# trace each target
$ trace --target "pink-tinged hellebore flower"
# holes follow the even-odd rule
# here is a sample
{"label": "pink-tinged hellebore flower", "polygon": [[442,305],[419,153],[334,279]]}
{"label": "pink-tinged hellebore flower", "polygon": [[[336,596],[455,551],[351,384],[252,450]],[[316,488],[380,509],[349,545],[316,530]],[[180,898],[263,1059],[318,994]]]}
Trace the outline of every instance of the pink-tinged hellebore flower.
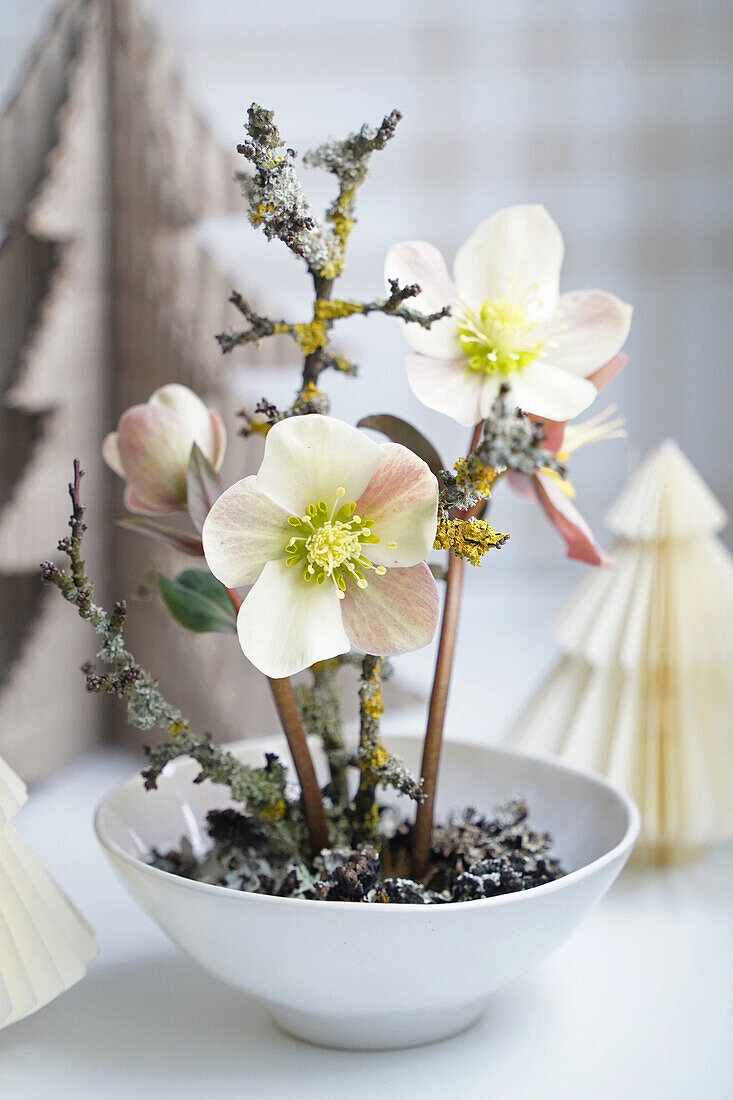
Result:
{"label": "pink-tinged hellebore flower", "polygon": [[214,504],[204,524],[202,535],[206,561],[213,574],[229,588],[253,584],[238,614],[238,633],[243,652],[260,671],[273,678],[285,677],[351,649],[386,656],[418,649],[430,643],[438,624],[439,602],[436,585],[425,560],[436,536],[438,482],[425,463],[405,447],[392,443],[378,444],[353,427],[327,416],[311,414],[286,419],[270,428],[260,471],[230,486]]}
{"label": "pink-tinged hellebore flower", "polygon": [[434,312],[449,304],[452,314],[426,329],[414,322],[405,323],[405,336],[413,351],[407,362],[408,380],[415,395],[428,407],[444,412],[464,426],[472,426],[487,416],[503,382],[510,385],[512,398],[523,411],[556,421],[570,420],[591,405],[597,391],[590,377],[616,355],[625,342],[630,326],[632,308],[611,295],[595,289],[559,294],[559,280],[564,248],[559,228],[540,204],[506,208],[482,223],[456,254],[452,280],[440,251],[423,241],[404,242],[390,248],[385,265],[385,276],[405,284],[419,283],[421,290],[413,305],[422,312]]}
{"label": "pink-tinged hellebore flower", "polygon": [[156,390],[145,405],[136,405],[125,411],[119,421],[117,431],[107,435],[103,445],[103,459],[126,482],[125,505],[131,512],[154,515],[186,510],[186,478],[192,447],[196,443],[216,471],[221,467],[226,445],[226,432],[222,419],[216,410],[207,408],[198,396],[185,386],[173,383]]}
{"label": "pink-tinged hellebore flower", "polygon": [[[568,558],[596,566],[609,566],[613,561],[597,543],[589,526],[573,503],[576,492],[570,480],[547,468],[540,468],[532,478],[510,470],[507,476],[510,484],[521,495],[535,497],[552,524],[566,543]],[[612,405],[602,413],[576,425],[551,424],[544,445],[554,452],[563,465],[573,452],[588,444],[626,436],[623,418],[610,419],[616,410]]]}

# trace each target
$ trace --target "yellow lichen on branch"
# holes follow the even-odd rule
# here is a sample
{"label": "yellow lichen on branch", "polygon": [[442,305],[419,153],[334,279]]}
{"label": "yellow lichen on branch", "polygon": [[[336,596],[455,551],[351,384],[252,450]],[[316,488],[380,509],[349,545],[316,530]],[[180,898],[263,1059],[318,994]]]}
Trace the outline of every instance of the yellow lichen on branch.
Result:
{"label": "yellow lichen on branch", "polygon": [[326,346],[328,342],[328,330],[333,321],[359,313],[363,313],[365,308],[363,303],[337,299],[333,300],[318,298],[314,304],[314,316],[310,322],[292,325],[292,333],[303,354],[307,356]]}
{"label": "yellow lichen on branch", "polygon": [[499,547],[508,539],[509,535],[496,532],[485,519],[445,519],[439,521],[434,545],[435,549],[449,550],[458,557],[468,560],[472,566],[478,566],[483,555],[491,549]]}
{"label": "yellow lichen on branch", "polygon": [[468,458],[459,458],[453,467],[456,477],[456,481],[459,487],[471,486],[480,496],[487,498],[491,495],[491,489],[496,478],[496,470],[489,466],[483,464],[471,454]]}

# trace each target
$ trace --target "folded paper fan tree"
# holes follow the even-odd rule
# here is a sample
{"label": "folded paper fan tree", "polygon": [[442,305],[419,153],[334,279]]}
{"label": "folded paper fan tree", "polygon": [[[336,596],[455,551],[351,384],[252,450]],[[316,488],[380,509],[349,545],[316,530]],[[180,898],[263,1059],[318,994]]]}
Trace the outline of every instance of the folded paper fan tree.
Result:
{"label": "folded paper fan tree", "polygon": [[715,536],[727,522],[725,513],[676,444],[667,440],[649,456],[611,507],[606,520],[620,540],[616,548],[617,568],[588,575],[559,615],[555,633],[565,654],[516,722],[509,739],[529,749],[555,753],[578,765],[600,771],[626,789],[639,805],[643,820],[638,852],[657,863],[680,859],[733,834],[733,802],[730,797],[730,778],[733,773],[733,691],[730,673],[733,650],[733,559]]}
{"label": "folded paper fan tree", "polygon": [[0,757],[0,1029],[33,1013],[64,992],[84,976],[87,964],[96,954],[97,948],[90,928],[20,838],[9,821],[26,801],[26,786]]}

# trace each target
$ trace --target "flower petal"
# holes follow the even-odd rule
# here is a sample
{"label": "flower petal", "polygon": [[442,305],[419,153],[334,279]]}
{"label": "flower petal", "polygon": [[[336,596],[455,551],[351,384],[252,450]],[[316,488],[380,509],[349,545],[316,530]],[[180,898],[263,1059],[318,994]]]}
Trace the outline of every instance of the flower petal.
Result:
{"label": "flower petal", "polygon": [[423,562],[408,568],[388,569],[386,575],[374,577],[368,574],[368,586],[363,590],[349,583],[342,604],[343,622],[352,645],[362,652],[383,656],[394,655],[419,649],[430,643],[437,629],[440,603],[436,583],[427,565]]}
{"label": "flower petal", "polygon": [[536,495],[532,477],[514,470],[507,470],[504,477],[511,489],[522,497],[535,499]]}
{"label": "flower petal", "polygon": [[614,563],[612,558],[604,552],[594,539],[591,529],[573,504],[563,492],[554,478],[542,472],[537,472],[534,478],[535,491],[540,504],[553,525],[566,543],[568,558],[596,566],[608,566]]}
{"label": "flower petal", "polygon": [[499,395],[502,384],[507,380],[504,377],[498,374],[482,376],[482,385],[480,401],[480,419],[484,419],[489,416],[493,405]]}
{"label": "flower petal", "polygon": [[288,566],[282,561],[270,561],[265,566],[259,578],[245,599],[238,615],[238,634],[242,650],[255,667],[268,676],[277,678],[291,676],[318,661],[327,659],[349,651],[350,645],[342,620],[341,604],[335,586],[327,581],[321,585],[303,580],[302,566]]}
{"label": "flower petal", "polygon": [[189,443],[189,451],[195,441],[213,465],[213,456],[217,449],[216,431],[210,411],[201,399],[186,386],[176,383],[170,383],[155,391],[148,400],[148,404],[155,408],[168,409],[176,415],[179,426],[179,434],[187,436]]}
{"label": "flower petal", "polygon": [[547,349],[547,358],[555,365],[582,377],[587,377],[609,362],[620,350],[628,336],[633,309],[612,295],[596,290],[571,292],[560,296],[558,306],[558,322],[548,333],[556,346]]}
{"label": "flower petal", "polygon": [[[367,545],[364,549],[366,555],[375,565],[408,567],[425,560],[434,544],[437,522],[438,481],[425,462],[404,446],[394,443],[381,444],[381,459],[364,492],[356,503],[356,514],[374,521],[373,534],[380,539],[380,543]],[[390,548],[390,543],[396,543],[396,548]]]}
{"label": "flower petal", "polygon": [[129,511],[137,514],[153,516],[179,510],[176,508],[167,508],[154,505],[147,502],[139,498],[131,486],[128,483],[125,488],[123,497],[125,508]]}
{"label": "flower petal", "polygon": [[284,557],[286,544],[292,531],[288,524],[288,513],[256,488],[256,476],[250,476],[231,486],[215,501],[203,525],[202,538],[206,560],[211,572],[226,586],[232,588],[256,582],[267,561]]}
{"label": "flower petal", "polygon": [[[402,287],[416,283],[421,286],[421,293],[406,304],[425,314],[439,312],[444,306],[452,306],[456,298],[456,291],[443,257],[439,250],[429,243],[421,241],[409,241],[394,246],[389,250],[385,262],[385,279],[388,285],[390,279],[397,279]],[[462,353],[457,338],[455,318],[447,317],[427,329],[414,322],[405,324],[404,333],[408,342],[415,351],[438,358],[454,358]]]}
{"label": "flower petal", "polygon": [[308,505],[324,500],[329,506],[335,501],[337,488],[342,487],[346,490],[345,502],[356,501],[366,487],[381,457],[381,446],[355,428],[337,419],[316,413],[288,418],[274,425],[267,434],[264,457],[257,478],[257,488],[293,515],[302,515]]}
{"label": "flower petal", "polygon": [[557,308],[560,270],[564,252],[562,237],[556,224],[542,205],[520,205],[503,209],[481,224],[458,251],[454,265],[454,276],[459,297],[474,309],[486,301],[506,295],[513,285],[521,293],[531,292],[537,300],[527,319],[538,321],[551,317]]}
{"label": "flower petal", "polygon": [[407,358],[407,378],[413,393],[427,407],[445,413],[464,426],[472,427],[482,418],[481,399],[484,376],[467,368],[465,359],[436,359],[414,353]]}
{"label": "flower petal", "polygon": [[591,405],[597,393],[596,389],[589,381],[541,360],[536,360],[521,370],[517,371],[506,378],[511,388],[511,397],[524,412],[534,414],[539,417],[557,421],[569,420],[578,415]]}
{"label": "flower petal", "polygon": [[587,377],[599,391],[612,382],[629,361],[629,356],[622,353],[615,356],[601,367],[589,375]]}
{"label": "flower petal", "polygon": [[117,432],[111,432],[105,437],[102,448],[102,455],[103,459],[112,470],[122,478],[126,477],[119,450],[118,437]]}
{"label": "flower petal", "polygon": [[118,443],[120,459],[128,481],[134,486],[135,497],[160,513],[185,509],[186,497],[186,474],[192,443],[187,433],[181,431],[179,418],[175,412],[161,405],[146,404],[132,407],[123,414],[118,425]]}
{"label": "flower petal", "polygon": [[226,429],[222,418],[216,409],[208,409],[211,423],[212,441],[213,441],[211,454],[207,456],[214,470],[218,471],[221,467],[226,449],[227,437]]}
{"label": "flower petal", "polygon": [[542,448],[556,455],[560,450],[563,443],[567,421],[557,421],[546,418],[537,418],[533,416],[531,420],[539,420],[543,427],[544,433],[544,438],[542,442]]}

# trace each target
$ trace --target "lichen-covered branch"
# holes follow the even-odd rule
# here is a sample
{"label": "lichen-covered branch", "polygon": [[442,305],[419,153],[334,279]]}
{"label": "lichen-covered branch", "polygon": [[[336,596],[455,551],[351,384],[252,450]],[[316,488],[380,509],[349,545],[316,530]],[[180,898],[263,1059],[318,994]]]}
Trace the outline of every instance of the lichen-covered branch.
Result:
{"label": "lichen-covered branch", "polygon": [[[295,151],[285,148],[274,121],[274,113],[253,103],[248,112],[247,140],[237,147],[254,168],[254,174],[241,177],[252,224],[261,228],[268,239],[278,239],[305,261],[313,281],[315,296],[312,319],[303,323],[270,318],[258,312],[237,291],[229,298],[248,322],[248,328],[221,333],[216,337],[225,354],[242,345],[254,345],[274,335],[289,335],[303,355],[302,381],[292,407],[279,414],[279,418],[305,413],[330,411],[328,399],[318,388],[319,376],[328,368],[352,375],[358,373],[354,364],[329,350],[330,332],[336,320],[378,312],[427,327],[449,314],[449,306],[427,315],[405,304],[421,292],[418,285],[401,286],[392,279],[388,296],[365,302],[333,298],[333,284],[343,271],[347,240],[355,222],[355,194],[367,177],[372,154],[387,145],[401,116],[397,110],[388,114],[377,128],[366,125],[342,140],[326,142],[305,155],[305,165],[321,168],[336,176],[340,188],[321,223],[313,217],[294,166]],[[278,419],[247,414],[244,434],[267,430]]]}
{"label": "lichen-covered branch", "polygon": [[82,552],[85,508],[81,502],[80,489],[83,472],[75,459],[73,482],[68,486],[73,508],[70,520],[71,535],[60,540],[57,548],[69,558],[69,571],[47,560],[41,564],[42,578],[57,588],[65,600],[75,607],[80,617],[92,627],[102,642],[96,657],[111,670],[99,673],[90,663],[83,666],[88,690],[116,695],[126,700],[129,723],[144,732],[159,727],[168,733],[171,741],[146,748],[151,767],[144,773],[147,787],[153,788],[166,763],[181,756],[194,757],[201,769],[196,782],[206,779],[228,785],[235,801],[243,802],[248,812],[268,834],[279,851],[296,855],[307,850],[307,835],[299,804],[285,801],[285,769],[275,758],[270,758],[264,768],[250,768],[213,743],[209,734],[196,734],[181,711],[165,698],[152,674],[141,666],[126,645],[123,631],[126,615],[126,603],[118,602],[111,613],[93,602],[93,585],[87,574]]}
{"label": "lichen-covered branch", "polygon": [[334,804],[344,803],[348,797],[346,774],[349,766],[354,763],[354,753],[346,748],[342,734],[343,723],[340,686],[338,680],[339,669],[344,662],[339,657],[315,663],[311,669],[312,683],[300,685],[294,689],[306,734],[320,738],[327,757],[331,777],[327,792]]}
{"label": "lichen-covered branch", "polygon": [[247,139],[236,148],[254,166],[254,174],[241,176],[242,189],[249,206],[250,222],[261,228],[268,240],[277,238],[297,255],[305,259],[309,268],[317,270],[327,259],[327,250],[322,239],[321,228],[313,216],[294,167],[295,151],[285,148],[274,121],[274,112],[253,103],[248,112]]}
{"label": "lichen-covered branch", "polygon": [[358,189],[368,177],[370,160],[373,153],[384,148],[393,135],[401,116],[400,111],[394,110],[376,128],[366,124],[343,140],[329,141],[306,153],[304,163],[309,167],[318,167],[335,175],[339,184],[338,194],[325,213],[328,227],[325,231],[329,254],[328,261],[317,273],[327,281],[336,278],[343,271],[345,251],[350,233],[355,223],[355,196]]}
{"label": "lichen-covered branch", "polygon": [[354,368],[340,357],[323,353],[329,341],[329,333],[335,321],[357,315],[365,316],[378,312],[418,324],[427,329],[450,313],[448,305],[430,315],[410,308],[404,304],[421,292],[418,283],[400,287],[398,280],[390,280],[389,296],[366,302],[352,300],[317,297],[314,303],[313,316],[309,322],[290,322],[272,319],[260,314],[244,300],[241,294],[233,292],[230,298],[251,325],[247,330],[218,334],[217,339],[225,354],[240,345],[257,344],[263,339],[277,335],[289,335],[309,362],[304,375],[304,384],[315,382],[323,369],[330,366],[354,374]]}
{"label": "lichen-covered branch", "polygon": [[501,389],[484,423],[483,434],[473,453],[476,461],[483,466],[497,471],[508,469],[532,476],[538,468],[545,467],[553,470],[564,476],[566,471],[553,452],[546,450],[543,446],[545,435],[544,423],[534,420],[506,400],[511,388],[505,384]]}
{"label": "lichen-covered branch", "polygon": [[294,166],[295,151],[285,148],[274,120],[274,112],[253,103],[248,112],[247,139],[237,147],[254,168],[254,174],[241,176],[242,190],[248,202],[251,223],[262,229],[268,239],[279,238],[293,252],[304,259],[311,274],[324,285],[330,283],[342,273],[347,242],[355,221],[354,199],[357,189],[366,180],[372,154],[385,146],[392,135],[401,116],[397,110],[385,117],[379,127],[364,126],[357,132],[340,141],[330,141],[307,153],[304,159],[305,165],[322,168],[338,177],[339,192],[328,209],[323,224],[314,218]]}
{"label": "lichen-covered branch", "polygon": [[547,468],[565,476],[565,469],[554,453],[544,448],[545,429],[543,423],[532,419],[507,401],[508,385],[503,385],[484,422],[478,439],[466,457],[458,460],[451,471],[443,470],[440,475],[439,518],[447,521],[455,508],[463,513],[480,510],[475,507],[490,496],[492,485],[507,469],[531,476],[540,468]]}
{"label": "lichen-covered branch", "polygon": [[384,707],[382,692],[382,683],[384,668],[384,659],[373,655],[365,655],[362,660],[362,669],[359,693],[360,705],[360,733],[357,753],[358,765],[361,772],[360,785],[354,801],[355,816],[359,833],[373,843],[377,843],[378,808],[376,802],[376,789],[379,785],[389,787],[417,801],[421,798],[420,785],[409,772],[402,760],[388,751],[382,742],[380,734],[380,722]]}

